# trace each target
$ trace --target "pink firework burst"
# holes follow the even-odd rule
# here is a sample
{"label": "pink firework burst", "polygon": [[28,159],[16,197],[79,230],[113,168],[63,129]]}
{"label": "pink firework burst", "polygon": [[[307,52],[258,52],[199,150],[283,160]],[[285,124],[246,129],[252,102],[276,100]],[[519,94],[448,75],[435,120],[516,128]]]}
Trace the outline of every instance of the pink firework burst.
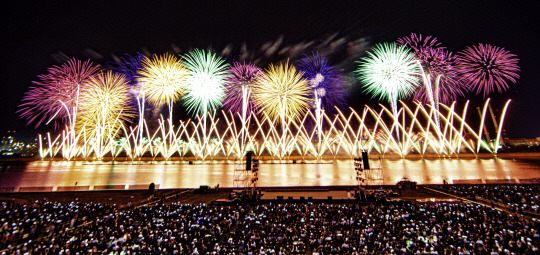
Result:
{"label": "pink firework burst", "polygon": [[470,90],[476,91],[476,94],[482,94],[485,98],[491,93],[496,91],[500,93],[508,89],[510,83],[515,84],[519,78],[520,67],[518,65],[519,60],[516,55],[512,54],[503,48],[494,46],[487,44],[479,44],[475,46],[469,46],[458,53],[458,71],[462,78],[468,85]]}
{"label": "pink firework burst", "polygon": [[71,111],[77,107],[77,101],[78,91],[81,91],[91,77],[100,71],[100,66],[94,64],[89,60],[83,62],[74,58],[59,66],[54,66],[48,69],[48,74],[38,75],[39,81],[33,81],[34,87],[24,94],[23,101],[18,112],[22,118],[28,119],[28,123],[36,122],[36,127],[45,121],[56,119],[57,123],[65,121],[70,113],[66,107]]}
{"label": "pink firework burst", "polygon": [[226,97],[222,106],[227,110],[238,113],[242,113],[243,105],[243,88],[249,91],[247,102],[247,113],[252,112],[254,107],[253,99],[250,92],[252,87],[262,75],[262,70],[258,67],[253,64],[244,62],[244,63],[235,62],[230,66],[230,70],[228,79],[225,85],[225,91]]}
{"label": "pink firework burst", "polygon": [[[456,100],[459,97],[464,97],[464,92],[466,89],[459,78],[457,64],[457,57],[445,49],[439,48],[435,49],[431,48],[426,50],[425,59],[421,61],[424,71],[430,74],[432,80],[436,81],[438,76],[440,80],[434,93],[441,103],[449,103]],[[425,90],[425,86],[420,86],[414,94],[414,99],[425,102],[428,102],[428,97]]]}
{"label": "pink firework burst", "polygon": [[410,48],[416,53],[418,58],[424,58],[424,55],[429,55],[429,53],[425,50],[429,49],[438,48],[446,49],[441,44],[436,37],[428,36],[425,37],[419,34],[412,33],[408,36],[403,37],[396,40],[398,46],[405,45]]}
{"label": "pink firework burst", "polygon": [[[457,68],[457,57],[443,47],[436,37],[428,36],[425,37],[420,34],[412,33],[408,36],[397,39],[398,45],[405,45],[413,50],[420,62],[422,69],[425,74],[430,76],[432,83],[436,83],[439,76],[439,81],[432,93],[437,102],[448,103],[456,100],[458,96],[463,97],[465,88],[458,75]],[[420,86],[415,92],[413,96],[414,99],[429,103],[429,95],[426,86]]]}

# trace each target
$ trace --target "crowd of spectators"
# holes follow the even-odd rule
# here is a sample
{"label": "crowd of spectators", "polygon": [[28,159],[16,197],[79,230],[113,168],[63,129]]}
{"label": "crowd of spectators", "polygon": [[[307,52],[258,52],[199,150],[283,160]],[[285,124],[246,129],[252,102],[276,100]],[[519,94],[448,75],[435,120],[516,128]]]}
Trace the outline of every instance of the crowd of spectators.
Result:
{"label": "crowd of spectators", "polygon": [[446,185],[442,187],[454,194],[465,197],[473,198],[480,197],[484,199],[492,200],[494,202],[502,204],[510,207],[517,211],[531,211],[536,213],[540,213],[540,186],[536,185],[460,185]]}
{"label": "crowd of spectators", "polygon": [[[395,202],[373,203],[366,205],[355,203],[339,204],[286,203],[227,205],[164,203],[160,202],[143,206],[119,208],[97,204],[36,202],[28,205],[15,205],[1,204],[2,248],[11,253],[54,254],[266,254],[474,254],[538,254],[540,245],[540,223],[534,218],[527,218],[515,213],[509,213],[486,206],[474,204],[440,202],[430,203]],[[86,221],[81,219],[93,216],[100,216]]]}
{"label": "crowd of spectators", "polygon": [[37,254],[51,253],[56,254],[68,253],[72,254],[79,253],[102,254],[136,253],[149,254],[206,254],[217,249],[214,245],[223,232],[234,226],[243,209],[235,206],[216,206],[201,204],[196,206],[188,204],[169,204],[157,203],[134,208],[127,208],[96,219],[88,224],[58,232],[55,236],[42,238],[41,240],[25,244],[22,248],[24,252],[31,251]]}
{"label": "crowd of spectators", "polygon": [[308,213],[308,206],[305,204],[262,204],[253,206],[238,223],[237,227],[225,235],[221,244],[219,244],[223,249],[224,254],[234,253],[238,252],[242,253],[263,254],[306,254],[306,248],[305,241],[307,236],[306,221],[306,216]]}
{"label": "crowd of spectators", "polygon": [[65,203],[42,201],[36,201],[26,204],[8,203],[4,202],[0,203],[0,250],[8,248],[21,242],[28,242],[44,236],[53,236],[63,229],[68,228],[72,228],[80,224],[90,217],[95,217],[112,212],[117,209],[115,205],[111,205],[95,203],[81,203],[77,202]]}
{"label": "crowd of spectators", "polygon": [[538,254],[540,242],[539,223],[535,220],[530,220],[480,205],[453,203],[433,203],[427,204],[398,203],[390,204],[371,205],[363,207],[356,204],[296,204],[256,205],[239,221],[238,228],[225,235],[223,246],[225,251],[239,251],[246,254],[304,254],[307,252],[314,254],[404,254],[409,253],[432,254],[486,254],[519,253]]}

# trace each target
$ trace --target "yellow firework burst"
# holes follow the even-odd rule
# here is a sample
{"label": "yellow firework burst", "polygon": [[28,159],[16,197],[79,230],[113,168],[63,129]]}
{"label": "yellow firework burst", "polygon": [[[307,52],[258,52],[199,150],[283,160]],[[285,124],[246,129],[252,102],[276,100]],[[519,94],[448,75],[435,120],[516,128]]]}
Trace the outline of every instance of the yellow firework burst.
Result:
{"label": "yellow firework burst", "polygon": [[109,72],[104,72],[92,77],[81,92],[78,111],[77,124],[78,131],[84,127],[88,137],[97,135],[106,136],[111,135],[118,136],[120,129],[124,123],[129,122],[135,115],[135,111],[133,106],[130,102],[131,98],[129,81],[122,75]]}
{"label": "yellow firework burst", "polygon": [[182,59],[170,54],[165,54],[161,56],[155,56],[151,58],[145,57],[142,61],[142,66],[138,73],[138,83],[148,102],[157,107],[159,107],[165,104],[169,104],[169,106],[180,99],[186,87],[189,76],[189,70],[184,66],[184,62]]}
{"label": "yellow firework burst", "polygon": [[269,117],[275,120],[278,118],[283,122],[288,118],[298,119],[305,114],[309,105],[309,98],[310,88],[308,82],[302,78],[303,72],[297,72],[295,67],[291,65],[288,62],[277,65],[270,64],[270,65],[253,89],[253,95],[255,103],[261,110],[267,113]]}

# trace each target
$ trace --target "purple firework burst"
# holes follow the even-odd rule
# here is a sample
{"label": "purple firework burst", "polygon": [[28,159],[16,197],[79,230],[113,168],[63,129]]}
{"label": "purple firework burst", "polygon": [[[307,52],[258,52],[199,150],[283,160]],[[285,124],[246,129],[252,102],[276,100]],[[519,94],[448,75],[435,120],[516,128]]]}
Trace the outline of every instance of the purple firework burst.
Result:
{"label": "purple firework burst", "polygon": [[[440,76],[438,87],[433,92],[435,97],[442,103],[448,103],[454,101],[459,96],[463,97],[465,88],[458,75],[457,68],[457,57],[443,47],[436,37],[428,36],[424,37],[420,34],[411,33],[411,35],[397,39],[398,45],[406,45],[414,51],[422,66],[424,73],[429,74],[433,83]],[[419,86],[412,98],[425,102],[429,102],[429,96],[425,86]]]}
{"label": "purple firework burst", "polygon": [[515,84],[519,78],[520,67],[518,65],[519,60],[516,55],[512,54],[503,48],[498,47],[487,44],[479,44],[476,46],[469,46],[458,53],[458,59],[459,63],[458,68],[459,73],[466,83],[467,82],[470,90],[475,90],[477,95],[482,93],[485,97],[491,93],[496,91],[500,93],[508,89],[510,82]]}
{"label": "purple firework burst", "polygon": [[424,58],[423,54],[428,54],[425,49],[436,48],[445,48],[441,44],[436,37],[428,36],[424,37],[420,34],[411,33],[409,36],[402,37],[397,39],[397,46],[406,45],[413,50],[416,54],[418,58]]}
{"label": "purple firework burst", "polygon": [[36,122],[36,127],[40,125],[43,121],[48,121],[54,118],[58,120],[56,124],[63,121],[67,118],[69,113],[65,107],[71,110],[75,108],[77,103],[77,90],[82,91],[88,80],[100,70],[100,66],[94,64],[89,60],[83,62],[74,58],[59,66],[54,66],[48,69],[48,74],[38,75],[39,81],[32,81],[35,87],[31,87],[29,91],[25,93],[18,112],[22,118],[28,118],[28,123]]}
{"label": "purple firework burst", "polygon": [[[124,75],[128,81],[131,87],[130,92],[133,96],[132,100],[130,103],[134,105],[138,105],[137,100],[145,100],[141,93],[141,89],[138,85],[138,73],[142,66],[141,62],[145,56],[138,52],[133,56],[126,53],[124,57],[120,57],[118,62],[112,62],[108,64],[109,69],[116,73]],[[152,105],[147,105],[143,106],[151,109]]]}
{"label": "purple firework burst", "polygon": [[[437,49],[428,49],[426,55],[426,59],[421,61],[424,70],[430,75],[432,80],[436,80],[439,75],[440,78],[436,93],[441,103],[449,103],[456,100],[459,97],[464,97],[465,88],[459,77],[457,70],[457,57],[450,52],[444,49],[439,48]],[[425,86],[420,86],[414,94],[414,99],[427,102],[428,98],[425,90]]]}
{"label": "purple firework burst", "polygon": [[137,73],[141,67],[141,60],[143,59],[144,55],[138,52],[133,56],[125,53],[125,57],[120,57],[118,62],[111,62],[109,65],[109,69],[116,73],[123,74],[128,80],[131,85],[136,85],[137,81]]}
{"label": "purple firework burst", "polygon": [[[249,90],[262,75],[262,70],[258,67],[251,63],[243,63],[235,62],[230,66],[230,70],[228,79],[225,85],[225,93],[226,97],[224,101],[223,106],[225,109],[235,113],[242,113],[243,103],[243,98],[242,87],[246,85]],[[249,96],[247,108],[247,112],[248,114],[255,110],[255,105],[251,96]]]}
{"label": "purple firework burst", "polygon": [[347,91],[343,85],[343,78],[337,69],[333,66],[331,66],[325,58],[317,53],[313,53],[311,56],[306,56],[300,60],[297,66],[297,70],[304,72],[303,78],[309,81],[309,83],[312,89],[311,98],[315,98],[316,94],[321,99],[321,103],[326,112],[330,114],[336,113],[335,107],[342,108],[346,106],[345,98],[348,94]]}

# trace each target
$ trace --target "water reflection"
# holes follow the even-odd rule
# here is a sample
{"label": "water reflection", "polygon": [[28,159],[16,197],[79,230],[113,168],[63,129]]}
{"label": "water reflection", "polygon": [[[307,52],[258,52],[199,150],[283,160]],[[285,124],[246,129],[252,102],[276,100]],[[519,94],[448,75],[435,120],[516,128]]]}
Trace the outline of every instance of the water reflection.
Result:
{"label": "water reflection", "polygon": [[[234,169],[243,166],[230,161],[200,162],[193,164],[154,162],[102,164],[93,164],[81,162],[59,162],[38,161],[25,164],[16,163],[12,164],[4,162],[1,166],[0,177],[0,187],[17,187],[64,186],[127,185],[148,184],[152,182],[159,184],[161,188],[193,188],[203,185],[214,186],[218,184],[222,187],[233,187]],[[394,184],[405,177],[422,184],[439,184],[446,180],[450,183],[466,180],[484,183],[497,179],[510,179],[514,182],[518,182],[522,179],[540,178],[540,160],[473,159],[422,159],[418,160],[402,159],[391,160],[387,159],[370,165],[382,168],[383,179],[373,184]],[[275,161],[261,162],[259,176],[259,186],[316,186],[339,185],[353,185],[357,184],[352,160],[334,160],[336,161],[308,162],[294,164]]]}

